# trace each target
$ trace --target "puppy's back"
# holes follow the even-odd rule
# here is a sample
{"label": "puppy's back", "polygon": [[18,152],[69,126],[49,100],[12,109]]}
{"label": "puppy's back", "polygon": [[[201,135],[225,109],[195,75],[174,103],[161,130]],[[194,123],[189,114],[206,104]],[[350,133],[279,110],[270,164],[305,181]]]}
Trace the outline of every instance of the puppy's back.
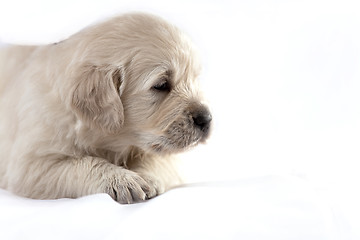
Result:
{"label": "puppy's back", "polygon": [[36,48],[36,46],[24,46],[10,45],[6,45],[0,48],[0,99],[4,90],[8,83],[12,82],[17,73],[26,67],[26,63],[29,58],[33,52]]}
{"label": "puppy's back", "polygon": [[0,187],[5,187],[6,183],[4,177],[6,173],[6,169],[10,158],[10,151],[13,143],[17,125],[16,111],[15,109],[18,99],[22,94],[23,83],[20,76],[23,70],[26,66],[29,58],[36,48],[35,46],[22,46],[9,45],[0,47],[0,150]]}

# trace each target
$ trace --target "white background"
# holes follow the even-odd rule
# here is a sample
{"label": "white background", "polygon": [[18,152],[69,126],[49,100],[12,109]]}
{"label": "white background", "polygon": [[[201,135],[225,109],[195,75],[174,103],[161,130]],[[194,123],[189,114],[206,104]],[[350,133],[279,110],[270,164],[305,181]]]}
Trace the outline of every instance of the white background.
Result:
{"label": "white background", "polygon": [[203,60],[202,86],[212,108],[214,120],[214,131],[208,143],[184,155],[183,170],[190,181],[201,181],[235,179],[271,175],[293,175],[308,181],[319,190],[333,191],[333,200],[341,202],[345,217],[349,219],[355,230],[360,228],[359,216],[360,126],[360,7],[356,1],[246,1],[194,1],[190,0],[174,1],[155,0],[151,1],[127,1],[117,0],[87,1],[83,0],[41,1],[14,0],[0,2],[0,42],[44,44],[61,40],[90,24],[118,13],[136,10],[158,14],[183,29],[193,40],[198,47]]}

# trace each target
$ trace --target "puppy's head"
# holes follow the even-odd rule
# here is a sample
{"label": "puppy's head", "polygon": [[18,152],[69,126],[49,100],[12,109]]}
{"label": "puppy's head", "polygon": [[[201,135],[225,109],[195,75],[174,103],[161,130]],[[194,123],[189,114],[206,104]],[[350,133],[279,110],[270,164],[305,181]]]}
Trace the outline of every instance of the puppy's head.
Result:
{"label": "puppy's head", "polygon": [[200,66],[194,50],[189,40],[177,28],[154,16],[142,14],[129,14],[111,20],[102,24],[90,28],[74,36],[71,40],[77,43],[76,55],[80,58],[72,92],[72,107],[79,118],[90,127],[99,129],[113,138],[125,139],[129,144],[145,150],[160,153],[168,153],[180,151],[205,140],[209,134],[212,117],[201,96],[197,82]]}

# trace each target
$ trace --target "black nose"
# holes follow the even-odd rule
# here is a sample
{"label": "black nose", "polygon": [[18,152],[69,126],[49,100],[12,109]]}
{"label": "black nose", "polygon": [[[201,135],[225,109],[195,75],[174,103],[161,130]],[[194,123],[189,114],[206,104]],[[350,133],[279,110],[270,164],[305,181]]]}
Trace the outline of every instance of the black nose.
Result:
{"label": "black nose", "polygon": [[211,119],[212,121],[212,116],[208,110],[201,110],[196,112],[192,114],[192,116],[195,126],[196,126],[202,130],[203,132],[207,132],[209,130]]}

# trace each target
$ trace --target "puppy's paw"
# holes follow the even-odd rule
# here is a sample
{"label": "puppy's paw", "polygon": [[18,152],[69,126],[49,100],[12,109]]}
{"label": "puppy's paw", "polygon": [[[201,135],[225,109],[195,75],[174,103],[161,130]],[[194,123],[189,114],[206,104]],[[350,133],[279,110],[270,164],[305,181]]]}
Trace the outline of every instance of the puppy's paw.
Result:
{"label": "puppy's paw", "polygon": [[114,175],[107,179],[107,183],[105,188],[105,192],[109,194],[113,199],[123,204],[129,204],[143,201],[151,198],[156,195],[156,189],[136,173],[125,169],[121,169],[118,173]]}
{"label": "puppy's paw", "polygon": [[152,176],[147,174],[141,174],[140,172],[140,176],[151,186],[152,186],[151,197],[154,197],[163,193],[164,193],[166,188],[164,183],[160,180],[155,177]]}

